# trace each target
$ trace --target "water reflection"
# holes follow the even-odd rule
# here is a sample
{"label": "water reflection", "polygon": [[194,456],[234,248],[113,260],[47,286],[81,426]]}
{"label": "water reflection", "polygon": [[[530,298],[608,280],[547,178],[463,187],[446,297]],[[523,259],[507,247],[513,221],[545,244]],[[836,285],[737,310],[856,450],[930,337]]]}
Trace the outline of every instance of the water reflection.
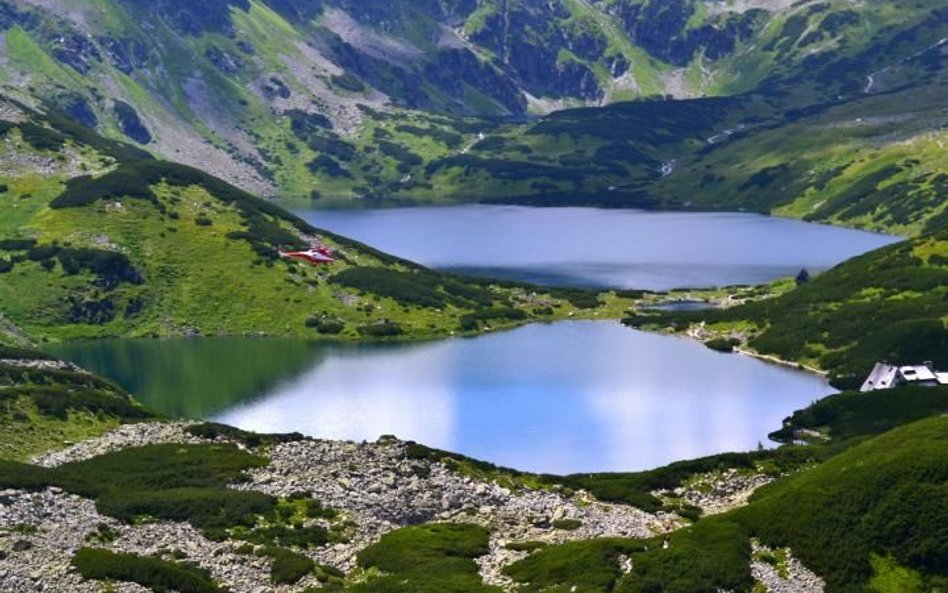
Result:
{"label": "water reflection", "polygon": [[804,266],[815,272],[899,239],[890,236],[745,213],[650,212],[585,208],[537,208],[506,206],[468,205],[464,206],[345,211],[303,211],[298,213],[312,224],[364,241],[378,248],[435,268],[482,276],[515,279],[545,284],[666,290],[672,288],[756,284],[795,274]]}
{"label": "water reflection", "polygon": [[111,377],[142,396],[143,401],[168,413],[210,418],[248,429],[267,432],[297,431],[323,438],[373,440],[386,433],[521,469],[558,473],[645,469],[680,459],[726,451],[752,449],[791,412],[831,391],[820,378],[737,355],[719,354],[688,340],[633,331],[610,322],[573,322],[527,327],[499,334],[414,345],[330,346],[275,340],[222,340],[142,342],[111,341],[72,345],[59,353]]}

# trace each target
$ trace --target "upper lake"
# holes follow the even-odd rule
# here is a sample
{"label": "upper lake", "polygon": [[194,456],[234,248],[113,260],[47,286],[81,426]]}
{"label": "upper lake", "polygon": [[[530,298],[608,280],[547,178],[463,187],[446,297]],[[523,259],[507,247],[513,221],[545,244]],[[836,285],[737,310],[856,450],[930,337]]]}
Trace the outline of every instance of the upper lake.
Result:
{"label": "upper lake", "polygon": [[652,212],[587,208],[537,208],[510,206],[467,205],[374,210],[296,210],[297,214],[315,226],[357,239],[380,249],[436,269],[545,284],[614,288],[635,288],[655,290],[762,283],[797,273],[804,266],[815,273],[852,257],[899,240],[891,236],[745,213]]}

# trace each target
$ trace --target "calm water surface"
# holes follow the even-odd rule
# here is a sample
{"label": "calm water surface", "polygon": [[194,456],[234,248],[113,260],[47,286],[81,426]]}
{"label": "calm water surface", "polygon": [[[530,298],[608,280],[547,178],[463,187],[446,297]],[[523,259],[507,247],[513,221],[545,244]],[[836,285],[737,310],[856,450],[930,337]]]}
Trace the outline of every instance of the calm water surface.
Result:
{"label": "calm water surface", "polygon": [[296,211],[311,224],[363,241],[383,250],[438,269],[547,284],[665,290],[672,288],[756,284],[795,274],[803,267],[817,272],[862,253],[899,240],[890,236],[743,213],[668,213],[588,208],[538,208],[507,206],[466,205],[462,206],[346,211]]}
{"label": "calm water surface", "polygon": [[[317,437],[372,441],[385,433],[522,469],[557,473],[643,469],[685,458],[756,447],[789,413],[832,391],[820,378],[737,355],[719,354],[688,340],[633,331],[611,322],[579,322],[536,326],[476,338],[407,345],[325,345],[276,340],[114,341],[67,345],[57,353],[118,381],[150,406],[172,415],[213,419],[260,432],[298,431]],[[538,209],[500,206],[463,206],[372,211],[301,212],[309,222],[436,268],[547,283],[661,289],[765,282],[807,268],[816,271],[897,239],[886,236],[746,214],[653,213],[585,208]]]}
{"label": "calm water surface", "polygon": [[645,469],[685,458],[756,447],[789,413],[832,391],[821,378],[736,355],[719,354],[689,340],[629,330],[611,322],[573,322],[535,326],[474,338],[408,345],[332,346],[277,340],[227,339],[214,340],[110,341],[67,345],[56,352],[120,382],[150,406],[171,414],[208,418],[261,432],[299,431],[312,436],[337,439],[373,440],[386,433],[525,470],[562,473]]}

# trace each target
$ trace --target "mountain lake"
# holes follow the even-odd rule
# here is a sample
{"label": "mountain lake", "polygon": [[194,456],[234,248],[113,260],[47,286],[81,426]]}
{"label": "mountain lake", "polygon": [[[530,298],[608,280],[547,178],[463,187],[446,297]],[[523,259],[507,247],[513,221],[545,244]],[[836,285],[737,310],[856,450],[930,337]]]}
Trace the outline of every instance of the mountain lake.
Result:
{"label": "mountain lake", "polygon": [[[318,438],[372,440],[388,434],[523,470],[554,473],[643,470],[676,460],[770,445],[766,437],[788,414],[834,391],[822,377],[741,355],[717,353],[692,340],[627,329],[615,321],[575,321],[534,325],[477,337],[408,344],[329,344],[273,339],[227,338],[192,340],[113,340],[71,343],[50,349],[54,353],[119,382],[147,406],[170,415],[209,419],[260,432],[299,432]],[[653,213],[585,208],[538,209],[500,206],[463,206],[389,210],[299,212],[309,222],[438,269],[553,284],[660,289],[766,282],[807,268],[817,272],[861,253],[899,240],[888,236],[741,213]]]}

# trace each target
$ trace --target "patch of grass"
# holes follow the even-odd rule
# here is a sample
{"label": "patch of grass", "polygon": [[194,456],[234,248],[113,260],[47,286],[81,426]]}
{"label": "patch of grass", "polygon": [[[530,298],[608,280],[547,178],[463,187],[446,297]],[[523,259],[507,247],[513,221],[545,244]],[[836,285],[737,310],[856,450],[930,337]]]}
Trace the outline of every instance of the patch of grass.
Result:
{"label": "patch of grass", "polygon": [[272,559],[270,579],[274,585],[290,585],[295,584],[308,574],[314,571],[316,564],[309,558],[299,553],[284,548],[268,546],[261,552]]}
{"label": "patch of grass", "polygon": [[667,548],[654,540],[648,550],[631,554],[633,569],[613,591],[617,593],[646,593],[654,591],[669,593],[715,593],[721,590],[745,591],[750,589],[754,582],[750,572],[751,548],[748,533],[738,524],[710,519],[669,535]]}
{"label": "patch of grass", "polygon": [[379,542],[358,553],[358,565],[363,568],[375,568],[384,574],[353,586],[350,590],[357,593],[395,592],[414,593],[499,593],[499,588],[483,585],[474,559],[488,552],[489,533],[483,527],[464,524],[429,524],[421,526],[401,528],[384,536]]}
{"label": "patch of grass", "polygon": [[551,523],[552,527],[555,529],[566,531],[574,531],[578,529],[582,526],[582,521],[577,519],[559,519]]}
{"label": "patch of grass", "polygon": [[158,593],[173,590],[182,593],[226,593],[227,589],[218,586],[207,572],[197,568],[150,557],[133,554],[114,553],[103,549],[82,548],[73,557],[72,564],[84,578],[105,581],[111,580],[136,583]]}
{"label": "patch of grass", "polygon": [[619,557],[644,550],[646,543],[630,539],[606,538],[589,540],[539,548],[529,557],[504,568],[503,573],[521,585],[523,591],[531,592],[552,591],[573,591],[577,593],[608,593],[612,591],[622,574],[619,562]]}

